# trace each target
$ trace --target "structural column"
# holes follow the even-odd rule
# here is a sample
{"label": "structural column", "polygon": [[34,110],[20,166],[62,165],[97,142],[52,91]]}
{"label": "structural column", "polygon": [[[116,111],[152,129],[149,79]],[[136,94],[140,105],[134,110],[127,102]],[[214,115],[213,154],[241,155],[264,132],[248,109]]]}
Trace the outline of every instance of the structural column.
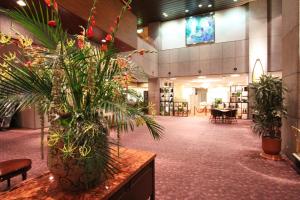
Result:
{"label": "structural column", "polygon": [[300,81],[299,46],[299,20],[299,0],[282,0],[282,27],[283,25],[282,34],[282,61],[283,77],[284,85],[288,88],[288,92],[285,97],[286,101],[288,114],[287,118],[283,120],[282,138],[283,150],[289,158],[293,159],[292,155],[296,150],[296,132],[292,130],[291,126],[295,126],[299,127],[300,123],[300,111],[299,113],[300,106],[299,97],[300,93],[300,89],[299,85]]}
{"label": "structural column", "polygon": [[252,80],[252,73],[255,63],[258,58],[261,62],[265,72],[267,71],[268,61],[268,1],[266,0],[257,0],[249,3],[249,21],[248,19],[249,25],[249,81],[251,84]]}
{"label": "structural column", "polygon": [[148,83],[148,88],[149,102],[150,102],[156,105],[155,106],[154,108],[156,112],[156,115],[159,115],[160,107],[160,83],[159,78],[149,78]]}

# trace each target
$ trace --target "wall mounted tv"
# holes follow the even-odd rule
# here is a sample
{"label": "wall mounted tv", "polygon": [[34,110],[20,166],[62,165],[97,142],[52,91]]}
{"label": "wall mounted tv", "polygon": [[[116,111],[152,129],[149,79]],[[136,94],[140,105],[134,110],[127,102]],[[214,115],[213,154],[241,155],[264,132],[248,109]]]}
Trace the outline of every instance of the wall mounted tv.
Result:
{"label": "wall mounted tv", "polygon": [[186,44],[189,45],[196,44],[211,43],[215,42],[215,22],[214,15],[208,14],[210,15],[202,15],[190,17],[186,18]]}

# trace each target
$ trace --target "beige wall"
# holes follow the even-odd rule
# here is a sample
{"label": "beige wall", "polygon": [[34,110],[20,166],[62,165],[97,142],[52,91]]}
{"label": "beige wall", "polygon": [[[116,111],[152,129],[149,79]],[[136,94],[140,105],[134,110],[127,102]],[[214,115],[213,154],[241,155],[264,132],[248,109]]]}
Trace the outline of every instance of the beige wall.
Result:
{"label": "beige wall", "polygon": [[286,95],[286,101],[288,114],[287,118],[283,120],[282,141],[283,146],[282,147],[285,153],[291,158],[291,154],[295,152],[295,135],[295,131],[291,129],[291,126],[300,126],[300,88],[300,69],[299,56],[300,52],[299,45],[300,40],[299,37],[299,24],[300,20],[299,15],[300,4],[299,0],[283,0],[282,3],[282,44],[282,56],[283,76],[283,80],[285,85],[288,89],[288,93]]}
{"label": "beige wall", "polygon": [[[249,56],[248,47],[248,40],[242,40],[238,41],[200,45],[189,47],[166,50],[159,52],[159,77],[168,77],[168,72],[171,72],[171,77],[186,76],[208,75],[225,74],[240,73],[244,73],[248,72],[248,54]],[[236,66],[237,70],[233,70]]]}
{"label": "beige wall", "polygon": [[273,1],[269,1],[269,6],[268,27],[268,71],[272,72],[277,71],[281,71],[282,69],[281,61],[282,59],[281,52],[282,54],[282,0],[271,0]]}

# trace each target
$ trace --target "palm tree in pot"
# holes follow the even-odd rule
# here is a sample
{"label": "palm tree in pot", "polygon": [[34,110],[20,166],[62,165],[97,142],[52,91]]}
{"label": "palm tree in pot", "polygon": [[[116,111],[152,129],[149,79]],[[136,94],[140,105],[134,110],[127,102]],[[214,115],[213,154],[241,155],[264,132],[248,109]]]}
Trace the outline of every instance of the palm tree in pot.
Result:
{"label": "palm tree in pot", "polygon": [[[106,43],[98,46],[90,41],[94,37],[93,30],[95,24],[96,4],[98,0],[94,0],[87,26],[79,35],[71,36],[63,29],[58,6],[55,0],[46,0],[27,2],[27,7],[14,10],[3,10],[2,12],[20,24],[34,35],[39,45],[34,45],[31,40],[22,35],[17,42],[22,56],[13,56],[9,60],[6,55],[0,55],[1,64],[0,69],[5,73],[0,73],[0,112],[9,110],[17,104],[17,111],[30,106],[38,105],[40,112],[40,116],[48,115],[50,122],[48,137],[48,167],[60,187],[65,190],[76,191],[86,190],[95,187],[109,176],[113,175],[119,171],[119,160],[118,153],[115,153],[119,146],[119,140],[112,140],[108,133],[110,129],[116,130],[118,138],[120,133],[130,131],[142,124],[147,126],[151,135],[154,139],[159,139],[164,129],[151,116],[145,115],[142,111],[146,107],[129,105],[128,94],[138,98],[135,92],[128,88],[131,79],[137,79],[141,73],[129,60],[133,53],[145,54],[146,50],[136,50],[127,56],[123,57],[116,51],[114,43],[117,29],[124,13],[129,7],[131,0],[127,1],[117,17],[111,31],[106,36]],[[44,133],[42,128],[42,143]],[[6,43],[10,43],[8,39]]]}
{"label": "palm tree in pot", "polygon": [[262,146],[264,153],[271,155],[279,155],[281,148],[281,133],[280,129],[282,125],[282,119],[286,114],[286,109],[284,103],[284,94],[287,88],[283,87],[282,79],[275,77],[271,75],[262,75],[258,82],[253,83],[252,88],[254,91],[254,104],[253,109],[255,114],[254,121],[254,125],[253,129],[255,133],[262,137]]}

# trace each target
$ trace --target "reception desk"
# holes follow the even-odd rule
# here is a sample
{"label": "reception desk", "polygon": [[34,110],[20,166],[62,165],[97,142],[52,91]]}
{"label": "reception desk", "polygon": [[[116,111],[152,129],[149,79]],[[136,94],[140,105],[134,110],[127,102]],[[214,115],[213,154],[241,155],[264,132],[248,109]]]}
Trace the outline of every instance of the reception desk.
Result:
{"label": "reception desk", "polygon": [[97,187],[86,192],[82,193],[69,193],[61,191],[58,187],[50,172],[48,172],[36,178],[29,179],[7,192],[0,194],[0,199],[10,200],[23,199],[29,199],[40,200],[44,199],[51,200],[61,200],[65,199],[70,200],[76,199],[97,200],[103,199],[112,200],[155,200],[155,167],[154,169],[155,154],[148,152],[129,149],[121,148],[119,161],[121,164],[120,171]]}

